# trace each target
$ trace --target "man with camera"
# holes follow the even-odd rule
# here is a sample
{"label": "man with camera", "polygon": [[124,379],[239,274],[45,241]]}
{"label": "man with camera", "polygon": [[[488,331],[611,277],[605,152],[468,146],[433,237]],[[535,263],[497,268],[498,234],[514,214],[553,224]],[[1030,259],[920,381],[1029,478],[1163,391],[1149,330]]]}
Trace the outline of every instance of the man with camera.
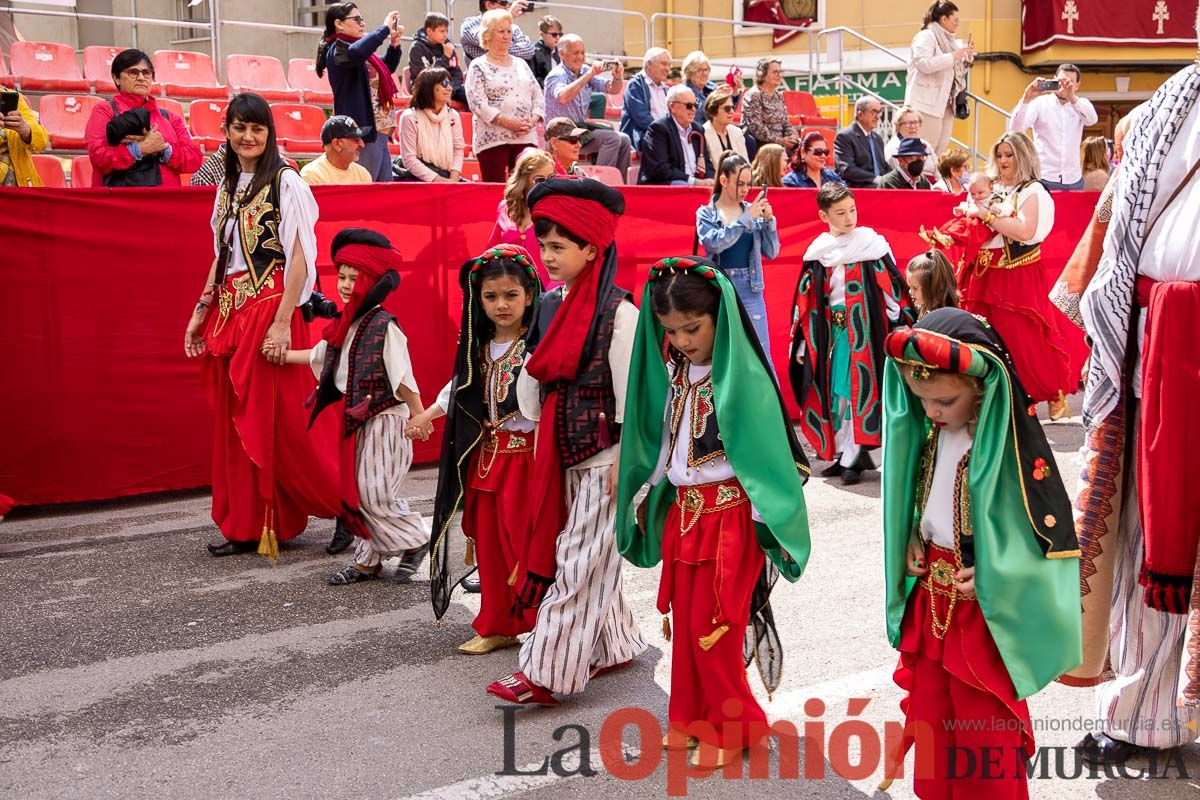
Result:
{"label": "man with camera", "polygon": [[1039,157],[1043,184],[1050,190],[1078,190],[1083,188],[1083,179],[1080,161],[1080,149],[1084,127],[1097,123],[1098,116],[1091,102],[1077,95],[1081,77],[1079,68],[1071,64],[1062,64],[1053,80],[1036,79],[1028,85],[1010,120],[1008,128],[1013,131],[1032,129],[1036,150]]}
{"label": "man with camera", "polygon": [[26,101],[18,92],[6,90],[0,93],[0,186],[41,186],[42,182],[31,156],[45,149],[48,143],[47,130],[39,124],[37,116]]}
{"label": "man with camera", "polygon": [[592,92],[603,92],[609,95],[620,94],[624,89],[623,66],[618,60],[596,62],[589,66],[585,64],[586,55],[584,42],[578,35],[568,34],[560,38],[558,52],[561,60],[546,77],[544,87],[547,119],[565,117],[586,130],[582,140],[581,157],[596,154],[596,165],[616,167],[624,181],[630,162],[632,145],[630,137],[613,129],[602,121],[588,119]]}
{"label": "man with camera", "polygon": [[535,50],[534,44],[516,24],[516,20],[534,7],[534,3],[527,0],[479,0],[479,15],[467,18],[463,22],[460,34],[460,39],[467,65],[473,60],[484,55],[486,51],[480,40],[480,32],[483,14],[494,9],[508,10],[513,17],[512,38],[509,48],[510,55],[528,61],[534,58]]}

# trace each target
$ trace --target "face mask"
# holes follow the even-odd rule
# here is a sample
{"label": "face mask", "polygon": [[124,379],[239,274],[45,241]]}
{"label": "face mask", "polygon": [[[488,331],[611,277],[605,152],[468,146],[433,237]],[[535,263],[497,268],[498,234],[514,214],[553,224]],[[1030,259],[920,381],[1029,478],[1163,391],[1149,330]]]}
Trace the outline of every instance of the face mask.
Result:
{"label": "face mask", "polygon": [[925,166],[925,162],[922,158],[909,163],[906,168],[906,170],[910,176],[915,178],[922,174]]}

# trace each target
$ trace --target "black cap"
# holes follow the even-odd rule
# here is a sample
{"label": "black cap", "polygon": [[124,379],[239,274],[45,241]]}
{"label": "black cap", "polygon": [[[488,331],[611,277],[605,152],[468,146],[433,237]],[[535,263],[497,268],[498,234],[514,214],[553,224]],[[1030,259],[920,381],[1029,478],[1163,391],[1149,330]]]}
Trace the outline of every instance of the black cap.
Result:
{"label": "black cap", "polygon": [[351,117],[344,115],[336,115],[330,117],[323,125],[321,131],[321,140],[323,145],[328,145],[335,139],[342,138],[361,139],[371,131],[370,127],[359,127]]}

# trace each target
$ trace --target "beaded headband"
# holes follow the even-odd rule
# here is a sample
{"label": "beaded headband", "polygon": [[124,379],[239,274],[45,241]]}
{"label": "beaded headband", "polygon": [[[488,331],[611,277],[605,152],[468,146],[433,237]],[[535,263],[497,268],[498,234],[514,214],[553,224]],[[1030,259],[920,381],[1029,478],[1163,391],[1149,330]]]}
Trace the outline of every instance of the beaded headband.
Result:
{"label": "beaded headband", "polygon": [[527,250],[521,246],[507,243],[501,243],[490,248],[470,262],[470,278],[472,282],[477,281],[483,267],[492,260],[509,259],[523,268],[536,285],[540,285],[540,279]]}
{"label": "beaded headband", "polygon": [[713,282],[717,282],[717,270],[711,263],[687,256],[664,258],[651,267],[648,279],[651,283],[666,273],[692,272]]}

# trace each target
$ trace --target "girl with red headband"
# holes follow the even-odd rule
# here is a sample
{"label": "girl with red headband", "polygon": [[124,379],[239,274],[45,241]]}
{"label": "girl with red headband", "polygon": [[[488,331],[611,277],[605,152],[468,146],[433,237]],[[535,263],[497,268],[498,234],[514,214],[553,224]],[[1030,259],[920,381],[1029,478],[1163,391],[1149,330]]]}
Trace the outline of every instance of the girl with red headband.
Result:
{"label": "girl with red headband", "polygon": [[518,403],[526,418],[540,420],[531,485],[546,499],[532,510],[525,553],[514,576],[518,611],[538,607],[535,627],[519,654],[519,671],[489,685],[488,693],[517,704],[559,705],[553,693],[580,693],[592,677],[630,664],[646,647],[621,588],[621,559],[614,542],[616,469],[629,363],[638,316],[629,292],[614,285],[616,267],[615,228],[625,206],[621,193],[592,179],[552,178],[532,188],[528,200],[545,267],[551,279],[565,283],[542,297],[527,343],[532,354],[517,382]]}
{"label": "girl with red headband", "polygon": [[337,289],[344,306],[339,318],[328,326],[321,341],[311,350],[288,350],[287,363],[310,365],[320,382],[311,399],[313,422],[324,409],[340,400],[341,443],[339,464],[342,517],[356,538],[355,562],[327,579],[331,585],[343,585],[376,579],[381,576],[383,559],[401,556],[395,579],[406,583],[423,560],[429,538],[419,513],[412,512],[399,490],[413,462],[413,445],[406,435],[410,414],[424,412],[411,364],[406,339],[394,316],[380,305],[398,287],[401,256],[384,236],[371,230],[350,228],[336,234],[330,252],[338,273]]}

